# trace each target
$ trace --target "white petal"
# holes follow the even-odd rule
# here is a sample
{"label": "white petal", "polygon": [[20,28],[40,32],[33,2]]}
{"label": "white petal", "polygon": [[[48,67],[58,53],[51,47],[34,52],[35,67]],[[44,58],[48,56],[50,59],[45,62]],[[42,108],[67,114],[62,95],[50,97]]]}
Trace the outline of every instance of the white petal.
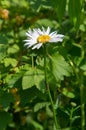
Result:
{"label": "white petal", "polygon": [[32,38],[32,35],[26,32],[26,36],[30,36],[28,37]]}
{"label": "white petal", "polygon": [[46,32],[45,28],[43,26],[42,28],[43,34],[47,33]]}
{"label": "white petal", "polygon": [[65,36],[61,34],[57,34],[58,39],[59,38],[63,38]]}
{"label": "white petal", "polygon": [[39,49],[42,45],[42,43],[38,43],[40,44],[36,44],[32,49],[37,49],[35,48]]}
{"label": "white petal", "polygon": [[46,34],[49,35],[50,31],[50,30],[49,26],[46,31]]}
{"label": "white petal", "polygon": [[63,38],[51,38],[49,42],[62,42],[63,40]]}
{"label": "white petal", "polygon": [[38,45],[37,49],[38,49],[44,44],[41,43],[39,44]]}
{"label": "white petal", "polygon": [[43,32],[39,29],[37,29],[37,32],[40,34],[38,35],[43,35]]}
{"label": "white petal", "polygon": [[27,40],[24,40],[25,42],[29,42],[33,40],[25,39]]}
{"label": "white petal", "polygon": [[53,36],[58,34],[54,31],[55,32],[50,33],[49,36]]}

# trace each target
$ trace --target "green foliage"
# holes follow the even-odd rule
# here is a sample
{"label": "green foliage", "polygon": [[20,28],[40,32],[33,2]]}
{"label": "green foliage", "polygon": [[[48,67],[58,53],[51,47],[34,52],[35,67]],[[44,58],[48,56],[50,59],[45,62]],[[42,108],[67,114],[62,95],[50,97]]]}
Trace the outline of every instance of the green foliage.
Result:
{"label": "green foliage", "polygon": [[39,89],[42,89],[44,87],[41,87],[45,84],[43,83],[44,77],[44,72],[39,69],[35,68],[31,68],[33,67],[29,68],[29,70],[25,72],[25,73],[22,80],[22,85],[23,89],[26,89],[31,87],[35,85],[37,85],[35,86]]}
{"label": "green foliage", "polygon": [[66,7],[66,0],[53,0],[55,1],[52,0],[53,5],[55,9],[57,15],[60,21],[61,21],[65,13]]}
{"label": "green foliage", "polygon": [[71,69],[67,62],[65,60],[60,54],[56,53],[57,54],[52,55],[52,58],[50,55],[50,63],[52,72],[57,81],[65,79],[64,78],[64,76],[69,76],[71,71]]}
{"label": "green foliage", "polygon": [[14,98],[12,94],[10,93],[8,93],[4,91],[0,91],[0,105],[5,108],[9,107],[11,103],[15,102],[14,101]]}
{"label": "green foliage", "polygon": [[50,105],[50,103],[48,102],[43,102],[41,103],[37,103],[34,107],[34,112],[36,112],[44,107],[46,107]]}
{"label": "green foliage", "polygon": [[74,22],[75,26],[79,27],[80,26],[80,22],[81,18],[80,20],[81,12],[81,4],[80,0],[77,1],[73,0],[69,0],[69,4],[68,7],[70,19]]}
{"label": "green foliage", "polygon": [[0,113],[0,130],[2,130],[6,129],[7,126],[10,122],[11,124],[12,118],[12,116],[7,112],[3,111],[1,112]]}
{"label": "green foliage", "polygon": [[[86,106],[86,15],[86,0],[19,0],[0,0],[0,130],[55,130],[55,124],[54,126],[52,103],[54,107],[56,119],[58,123],[59,128],[63,130],[85,130],[86,126],[85,116],[86,116],[85,110]],[[43,46],[39,49],[32,50],[31,47],[27,49],[24,45],[24,40],[26,39],[25,34],[28,29],[41,28],[43,25],[46,29],[49,25],[52,31],[56,30],[56,32],[65,35],[62,43],[52,43],[46,44],[46,66],[44,66],[44,53]],[[48,88],[49,87],[52,100],[53,103],[49,100]],[[46,85],[46,80],[47,78],[48,85]]]}

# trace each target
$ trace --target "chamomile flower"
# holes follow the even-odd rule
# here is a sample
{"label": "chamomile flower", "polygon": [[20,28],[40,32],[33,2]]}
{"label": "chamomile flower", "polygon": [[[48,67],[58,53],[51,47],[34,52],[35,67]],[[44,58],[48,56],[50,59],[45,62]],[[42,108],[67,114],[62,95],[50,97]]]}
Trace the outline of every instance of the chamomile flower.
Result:
{"label": "chamomile flower", "polygon": [[38,49],[44,45],[42,44],[50,43],[48,42],[53,43],[62,42],[64,37],[65,36],[61,34],[57,34],[57,32],[56,31],[52,32],[50,32],[50,28],[49,26],[46,30],[43,26],[42,29],[42,30],[38,28],[39,29],[32,29],[34,30],[29,29],[28,32],[26,32],[27,39],[23,41],[25,41],[25,46],[29,47],[27,48],[31,47],[32,49],[36,49],[37,48]]}

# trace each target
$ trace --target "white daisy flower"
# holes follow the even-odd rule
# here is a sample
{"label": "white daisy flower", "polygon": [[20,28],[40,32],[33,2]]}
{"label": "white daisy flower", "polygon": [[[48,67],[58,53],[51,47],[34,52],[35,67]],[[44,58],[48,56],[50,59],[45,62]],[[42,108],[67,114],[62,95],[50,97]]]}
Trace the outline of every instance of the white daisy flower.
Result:
{"label": "white daisy flower", "polygon": [[27,48],[32,47],[32,49],[37,49],[35,48],[39,49],[43,44],[50,42],[51,43],[55,42],[53,43],[58,42],[62,42],[63,40],[64,35],[60,34],[56,34],[58,33],[56,31],[52,32],[50,32],[50,28],[49,26],[46,30],[43,26],[41,31],[38,27],[38,29],[32,29],[34,30],[28,29],[30,30],[26,33],[27,39],[23,41],[27,42],[25,44],[25,46],[29,47]]}

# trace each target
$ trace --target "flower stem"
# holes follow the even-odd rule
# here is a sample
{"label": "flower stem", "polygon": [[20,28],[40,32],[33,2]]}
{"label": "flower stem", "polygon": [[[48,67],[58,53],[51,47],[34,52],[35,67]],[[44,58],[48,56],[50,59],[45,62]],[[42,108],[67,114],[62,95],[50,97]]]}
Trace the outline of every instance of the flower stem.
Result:
{"label": "flower stem", "polygon": [[58,129],[58,125],[56,117],[56,111],[54,105],[54,104],[50,90],[49,84],[47,82],[47,70],[46,66],[47,68],[46,63],[46,45],[44,45],[44,67],[45,79],[45,83],[46,87],[49,97],[51,104],[53,112],[53,115],[55,127],[56,130]]}
{"label": "flower stem", "polygon": [[34,68],[34,56],[31,56],[32,60],[32,68]]}

